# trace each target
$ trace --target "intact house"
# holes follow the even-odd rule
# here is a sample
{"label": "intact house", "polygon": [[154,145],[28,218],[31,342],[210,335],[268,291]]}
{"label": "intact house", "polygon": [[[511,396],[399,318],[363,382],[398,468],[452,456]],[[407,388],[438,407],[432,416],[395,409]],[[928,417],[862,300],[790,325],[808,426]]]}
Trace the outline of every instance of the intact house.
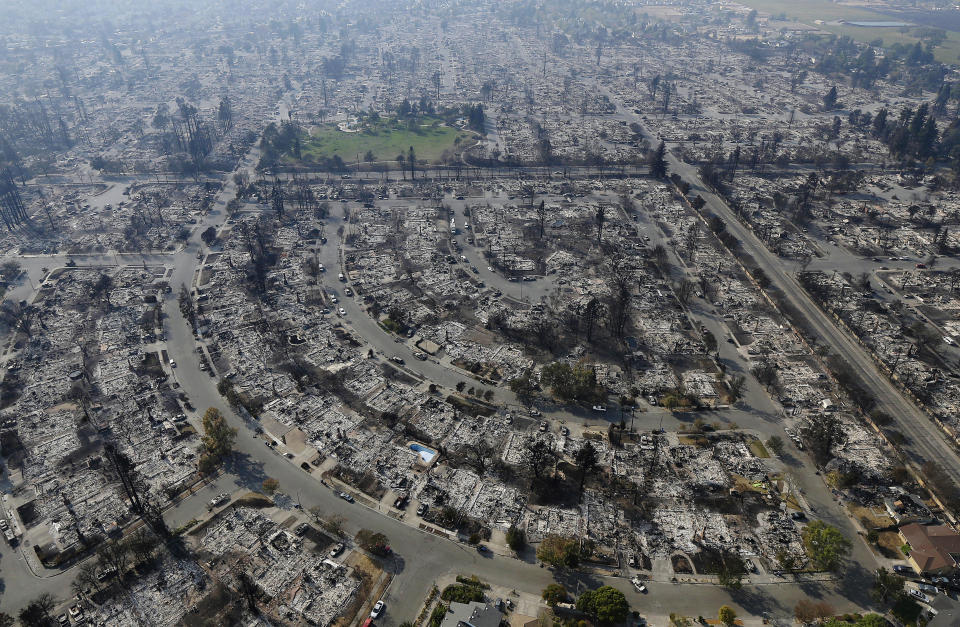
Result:
{"label": "intact house", "polygon": [[943,525],[931,525],[927,526],[916,523],[912,523],[899,528],[900,535],[904,542],[910,546],[908,561],[919,574],[948,574],[956,572],[960,563],[960,535],[950,527]]}

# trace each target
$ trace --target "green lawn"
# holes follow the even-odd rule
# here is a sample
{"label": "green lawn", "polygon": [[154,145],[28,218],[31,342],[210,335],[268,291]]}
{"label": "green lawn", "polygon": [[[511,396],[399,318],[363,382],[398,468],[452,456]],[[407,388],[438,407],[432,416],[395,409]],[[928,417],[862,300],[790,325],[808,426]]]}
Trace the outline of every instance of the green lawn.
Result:
{"label": "green lawn", "polygon": [[[804,0],[800,2],[789,0],[743,0],[743,4],[757,10],[774,16],[785,15],[787,19],[807,24],[814,27],[840,35],[847,35],[860,42],[867,43],[881,38],[885,47],[898,43],[913,45],[919,39],[914,33],[923,26],[911,27],[908,33],[901,33],[899,28],[865,27],[831,24],[814,24],[815,19],[831,23],[838,20],[871,21],[898,21],[896,18],[866,9],[836,4],[822,0]],[[957,63],[960,56],[960,33],[947,31],[947,39],[934,49],[934,55],[938,61],[945,63]]]}
{"label": "green lawn", "polygon": [[335,124],[326,124],[313,129],[308,140],[303,143],[302,153],[305,160],[309,154],[316,159],[338,155],[346,162],[355,162],[358,157],[363,161],[367,151],[372,151],[376,161],[393,161],[401,153],[405,156],[412,145],[418,161],[438,162],[445,149],[454,152],[462,150],[475,143],[476,135],[472,132],[451,127],[434,118],[419,118],[413,131],[404,123],[393,120],[383,120],[373,123],[365,123],[362,131],[350,133],[339,130]]}
{"label": "green lawn", "polygon": [[894,21],[893,19],[869,10],[837,4],[823,0],[804,0],[800,2],[784,0],[743,0],[743,4],[759,11],[773,15],[785,14],[787,18],[811,24],[816,20],[832,21],[845,19],[849,20]]}

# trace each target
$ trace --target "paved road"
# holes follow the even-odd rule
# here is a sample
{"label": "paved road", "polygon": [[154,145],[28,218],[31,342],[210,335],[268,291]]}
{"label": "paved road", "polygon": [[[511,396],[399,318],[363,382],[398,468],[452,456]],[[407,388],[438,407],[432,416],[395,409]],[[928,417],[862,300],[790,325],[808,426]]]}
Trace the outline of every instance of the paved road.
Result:
{"label": "paved road", "polygon": [[[724,219],[728,231],[737,237],[743,249],[764,269],[773,287],[777,288],[791,305],[805,317],[818,341],[847,360],[853,372],[865,385],[876,401],[878,407],[893,416],[899,429],[908,439],[905,449],[915,463],[920,464],[927,460],[936,461],[955,482],[960,483],[960,459],[955,448],[947,442],[943,433],[918,407],[904,397],[885,375],[879,372],[868,353],[847,333],[836,326],[830,317],[817,306],[801,287],[795,277],[784,266],[783,261],[767,249],[753,233],[738,220],[727,204],[704,184],[695,167],[684,162],[668,151],[667,158],[670,172],[678,174],[691,185],[691,194],[699,194],[706,202],[706,209],[715,213]],[[643,125],[642,117],[619,105],[618,112],[614,117]],[[598,89],[616,103],[619,99],[597,82]],[[849,256],[839,252],[836,256],[844,258],[850,269],[857,267]],[[654,145],[660,140],[644,129],[644,133]]]}
{"label": "paved road", "polygon": [[820,342],[845,359],[876,400],[879,407],[894,417],[900,429],[909,439],[906,449],[917,464],[929,460],[937,461],[955,481],[960,481],[960,458],[954,448],[946,442],[941,431],[921,410],[904,398],[887,377],[879,372],[867,352],[848,334],[836,326],[830,317],[817,306],[801,287],[793,275],[784,269],[780,259],[767,249],[753,233],[740,222],[726,204],[703,184],[695,168],[678,160],[670,154],[669,163],[671,172],[677,173],[692,186],[692,193],[699,194],[707,202],[706,207],[724,219],[728,229],[740,242],[742,247],[764,270],[774,286],[782,293],[783,297],[805,317]]}
{"label": "paved road", "polygon": [[[346,516],[348,532],[363,527],[386,533],[398,552],[397,560],[389,565],[398,574],[387,596],[388,606],[387,625],[413,618],[434,578],[448,571],[471,573],[506,586],[537,594],[555,575],[533,563],[501,557],[485,558],[465,546],[420,532],[412,527],[357,504],[349,504],[268,447],[252,431],[255,424],[240,417],[225,404],[216,391],[214,379],[198,369],[193,333],[177,309],[176,290],[167,298],[165,327],[169,353],[179,364],[174,378],[200,411],[209,406],[219,406],[231,424],[239,428],[235,453],[224,474],[208,489],[178,505],[166,514],[172,525],[181,524],[203,512],[210,494],[238,488],[258,489],[266,477],[276,478],[285,492],[295,497],[306,509],[318,505],[324,512]],[[722,603],[730,603],[742,613],[788,615],[795,601],[812,596],[826,598],[842,610],[865,604],[862,576],[849,579],[858,585],[835,590],[834,584],[791,584],[748,587],[735,595],[715,586],[699,586],[693,595],[688,585],[652,584],[649,596],[637,595],[621,578],[611,582],[626,592],[632,604],[641,611],[659,615],[677,611],[693,614],[710,614]],[[412,361],[412,351],[406,343],[397,343],[364,312],[356,299],[344,298],[340,300],[350,325],[364,340],[383,354],[403,356],[419,373],[442,385],[452,386],[466,377],[439,363]],[[40,591],[50,591],[62,598],[69,594],[70,573],[47,579],[34,579],[17,570],[6,568],[12,556],[3,553],[3,574],[11,579],[4,594],[4,607],[15,611]],[[222,207],[233,192],[230,179],[217,202],[216,209],[203,220],[184,249],[171,257],[175,268],[171,285],[190,284],[198,265],[199,235],[208,225],[219,225],[226,219]],[[339,242],[332,236],[329,244],[320,248],[320,261],[328,267],[326,278],[331,289],[343,288],[336,280]],[[343,214],[334,212],[328,232],[335,232]],[[29,262],[31,275],[49,261]],[[95,263],[110,264],[109,255],[90,260]],[[255,153],[245,162],[247,169],[254,164]],[[497,390],[499,398],[509,392]]]}

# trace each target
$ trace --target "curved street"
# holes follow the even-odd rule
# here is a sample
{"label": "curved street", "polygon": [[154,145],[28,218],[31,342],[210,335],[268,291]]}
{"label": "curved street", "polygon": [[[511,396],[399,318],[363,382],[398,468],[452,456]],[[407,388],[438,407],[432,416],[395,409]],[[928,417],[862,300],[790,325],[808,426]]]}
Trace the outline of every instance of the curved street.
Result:
{"label": "curved street", "polygon": [[[770,582],[733,592],[715,585],[652,582],[646,595],[636,593],[625,578],[586,574],[554,573],[537,565],[530,554],[521,560],[503,555],[484,557],[466,545],[434,536],[379,511],[347,502],[282,456],[255,434],[256,422],[244,419],[227,406],[216,390],[216,380],[198,368],[194,334],[176,304],[178,285],[192,285],[201,262],[196,253],[205,249],[198,236],[209,226],[223,227],[226,220],[225,203],[236,192],[229,176],[213,210],[196,227],[188,243],[176,253],[145,255],[107,254],[68,257],[81,266],[105,266],[136,263],[165,263],[175,268],[169,282],[175,289],[167,296],[165,327],[168,353],[180,366],[170,371],[197,411],[191,418],[199,428],[199,416],[207,406],[219,407],[238,430],[235,452],[221,476],[165,513],[169,523],[175,527],[204,514],[210,495],[242,489],[257,490],[267,476],[278,480],[282,489],[306,509],[318,507],[326,513],[343,515],[348,533],[367,528],[387,534],[398,555],[386,565],[397,575],[387,594],[388,612],[385,624],[392,625],[415,617],[432,582],[445,573],[472,573],[499,585],[537,595],[544,586],[558,578],[574,588],[578,577],[589,586],[602,580],[623,590],[635,609],[652,616],[678,611],[690,614],[710,613],[725,602],[747,614],[789,617],[796,601],[813,596],[826,599],[840,609],[854,610],[870,604],[866,593],[870,572],[860,565],[842,582]],[[471,375],[439,360],[415,360],[412,344],[388,334],[364,311],[359,298],[344,297],[334,269],[341,268],[339,235],[318,250],[319,261],[327,267],[325,288],[337,294],[346,312],[344,323],[360,338],[382,358],[398,355],[405,360],[404,369],[425,380],[450,388]],[[7,587],[3,590],[4,606],[16,610],[44,590],[62,599],[70,596],[71,571],[34,577],[20,555],[4,547],[0,556]],[[838,514],[830,493],[809,469],[805,456],[790,448],[784,458],[784,468],[801,471],[792,473],[809,504],[821,512],[820,516],[853,535],[855,531],[846,517]],[[771,432],[777,430],[775,410],[765,393],[752,381],[742,408],[717,412],[707,420],[735,421],[742,427]],[[68,256],[36,256],[21,259],[31,281],[15,288],[17,297],[26,298],[47,269],[67,264]],[[680,427],[687,418],[652,407],[634,417],[639,429]],[[547,420],[571,424],[596,423],[607,419],[562,407],[542,407]],[[505,292],[517,285],[480,265],[483,257],[461,238],[468,264],[481,268],[481,278]],[[705,306],[691,305],[691,317],[721,332],[715,315]],[[747,367],[738,351],[721,343],[721,357],[735,368]],[[862,564],[876,563],[862,542],[856,542],[854,560]],[[335,204],[329,220],[330,232],[336,232],[343,221],[343,205]],[[516,398],[507,388],[495,388],[498,403],[520,407]],[[526,300],[535,300],[549,291],[548,283],[539,278]],[[459,220],[467,200],[450,202]],[[240,166],[249,170],[255,162],[255,151]],[[689,585],[697,585],[697,595],[688,594]],[[609,412],[609,420],[620,420],[617,412]]]}

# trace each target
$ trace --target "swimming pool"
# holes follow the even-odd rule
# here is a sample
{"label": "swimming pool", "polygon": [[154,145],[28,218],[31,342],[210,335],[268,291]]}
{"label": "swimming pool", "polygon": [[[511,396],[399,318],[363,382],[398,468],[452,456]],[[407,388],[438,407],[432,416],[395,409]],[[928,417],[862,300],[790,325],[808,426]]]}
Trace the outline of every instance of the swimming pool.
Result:
{"label": "swimming pool", "polygon": [[417,442],[412,442],[408,445],[410,449],[419,454],[422,464],[429,465],[434,460],[437,455],[437,451],[422,444]]}

